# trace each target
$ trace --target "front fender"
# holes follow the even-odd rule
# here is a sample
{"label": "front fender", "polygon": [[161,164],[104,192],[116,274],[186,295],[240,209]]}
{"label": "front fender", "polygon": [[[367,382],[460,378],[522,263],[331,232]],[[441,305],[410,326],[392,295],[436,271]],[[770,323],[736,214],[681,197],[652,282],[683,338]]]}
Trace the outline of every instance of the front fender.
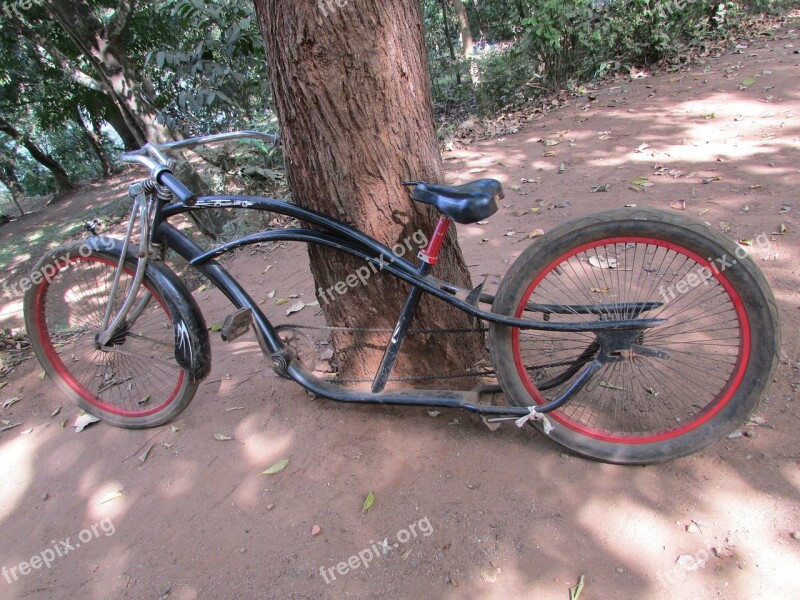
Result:
{"label": "front fender", "polygon": [[[175,357],[179,366],[187,370],[192,383],[197,383],[207,376],[211,368],[211,347],[207,326],[197,303],[181,279],[168,267],[161,263],[148,261],[146,278],[157,290],[166,304],[172,319],[173,330],[175,338]],[[93,251],[110,253],[119,258],[123,247],[123,241],[118,239],[98,236],[89,238],[86,243]],[[128,260],[136,264],[138,247],[128,248]]]}

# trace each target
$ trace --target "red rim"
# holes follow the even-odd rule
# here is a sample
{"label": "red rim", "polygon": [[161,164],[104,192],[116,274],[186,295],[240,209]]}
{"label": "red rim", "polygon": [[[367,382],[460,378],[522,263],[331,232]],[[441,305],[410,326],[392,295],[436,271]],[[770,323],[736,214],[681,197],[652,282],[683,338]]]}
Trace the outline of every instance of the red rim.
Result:
{"label": "red rim", "polygon": [[[179,393],[186,373],[181,369],[177,385],[167,400],[160,405],[141,412],[135,412],[121,409],[105,402],[99,397],[93,394],[80,383],[62,361],[51,340],[44,313],[45,309],[44,301],[50,285],[50,277],[44,277],[35,296],[35,315],[34,319],[37,337],[46,354],[47,359],[62,380],[76,393],[89,403],[106,412],[123,417],[132,418],[150,416],[163,410],[175,400]],[[171,323],[171,317],[162,298],[146,280],[143,284],[161,306]],[[91,256],[92,261],[106,264],[116,268],[118,263],[101,257]],[[57,275],[67,263],[61,259],[55,266]],[[68,263],[73,264],[81,260],[87,260],[87,257],[70,257]],[[126,267],[125,272],[130,275],[132,271]]]}
{"label": "red rim", "polygon": [[[552,261],[534,280],[527,289],[517,309],[515,316],[521,318],[528,299],[539,284],[555,267],[571,257],[594,247],[606,245],[638,243],[653,245],[669,249],[692,259],[700,265],[709,269],[727,292],[738,317],[740,336],[739,352],[736,365],[720,398],[710,404],[708,408],[700,412],[697,418],[680,428],[646,436],[624,435],[616,435],[600,430],[584,426],[567,418],[558,410],[548,413],[548,417],[581,434],[598,440],[622,444],[644,444],[658,442],[678,437],[702,425],[715,416],[730,400],[736,391],[744,376],[748,362],[744,357],[749,357],[751,343],[749,322],[741,298],[727,278],[714,268],[708,260],[685,248],[676,244],[655,238],[637,237],[614,237],[588,243],[567,252]],[[520,352],[519,329],[515,327],[512,331],[512,347],[517,371],[527,390],[537,405],[543,405],[546,401],[540,391],[533,385],[523,364]]]}

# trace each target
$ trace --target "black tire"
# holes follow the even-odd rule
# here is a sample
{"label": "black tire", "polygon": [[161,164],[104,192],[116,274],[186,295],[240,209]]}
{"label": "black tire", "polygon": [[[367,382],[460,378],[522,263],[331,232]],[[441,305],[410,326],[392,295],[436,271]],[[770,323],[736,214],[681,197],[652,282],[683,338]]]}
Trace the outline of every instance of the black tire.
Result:
{"label": "black tire", "polygon": [[[65,395],[89,413],[114,426],[134,429],[158,426],[170,421],[188,406],[197,390],[198,381],[176,361],[173,322],[186,323],[186,318],[176,312],[173,303],[164,301],[167,288],[162,271],[148,268],[143,286],[152,296],[134,323],[127,324],[124,331],[113,340],[107,350],[98,349],[95,340],[103,320],[111,285],[119,259],[119,250],[108,244],[108,250],[91,249],[85,242],[74,242],[49,251],[36,265],[31,278],[34,283],[25,293],[24,302],[25,323],[33,349],[43,369]],[[116,295],[112,317],[121,306],[137,265],[129,258]]]}
{"label": "black tire", "polygon": [[[622,356],[627,359],[604,365],[568,403],[547,415],[553,428],[548,437],[582,455],[612,463],[643,464],[667,461],[696,451],[733,432],[754,412],[778,362],[781,339],[775,297],[747,250],[702,223],[675,214],[651,209],[625,209],[599,213],[561,226],[542,237],[517,258],[501,284],[492,308],[498,314],[543,320],[542,304],[572,306],[568,314],[548,313],[550,323],[623,318],[660,318],[667,322],[645,331]],[[597,353],[600,345],[593,334],[536,331],[493,325],[490,329],[490,347],[500,384],[511,403],[520,406],[540,405],[558,396]],[[641,302],[659,302],[647,311],[633,306]]]}

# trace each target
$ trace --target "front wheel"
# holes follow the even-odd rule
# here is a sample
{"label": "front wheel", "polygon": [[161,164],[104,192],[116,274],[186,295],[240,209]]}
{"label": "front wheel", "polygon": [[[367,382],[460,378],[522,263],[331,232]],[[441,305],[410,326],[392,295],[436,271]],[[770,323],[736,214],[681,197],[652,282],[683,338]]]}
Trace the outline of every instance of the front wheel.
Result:
{"label": "front wheel", "polygon": [[583,455],[609,462],[628,464],[655,463],[690,454],[732,432],[752,414],[778,363],[780,336],[775,297],[747,250],[702,223],[659,210],[627,209],[596,214],[559,227],[538,240],[517,259],[500,286],[492,309],[497,314],[560,323],[638,319],[663,319],[663,323],[633,336],[601,339],[591,333],[546,332],[493,325],[490,331],[490,346],[500,383],[511,403],[521,406],[541,405],[559,396],[592,360],[614,355],[567,404],[548,414],[553,440]]}
{"label": "front wheel", "polygon": [[57,248],[43,257],[34,269],[33,286],[26,291],[24,302],[25,323],[32,347],[45,372],[67,396],[88,412],[112,425],[129,428],[142,428],[160,425],[172,419],[187,406],[195,394],[197,383],[188,371],[177,363],[173,324],[180,315],[172,313],[153,271],[149,269],[127,321],[107,344],[101,347],[97,342],[108,304],[112,303],[111,320],[123,304],[136,269],[136,263],[128,259],[113,299],[111,291],[120,256],[118,251],[90,250],[86,243],[75,243]]}

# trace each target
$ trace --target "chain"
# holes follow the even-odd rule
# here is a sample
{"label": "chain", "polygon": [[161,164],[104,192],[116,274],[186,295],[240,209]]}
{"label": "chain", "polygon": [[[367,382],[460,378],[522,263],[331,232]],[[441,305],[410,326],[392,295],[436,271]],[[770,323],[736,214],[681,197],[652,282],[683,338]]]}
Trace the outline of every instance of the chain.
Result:
{"label": "chain", "polygon": [[[361,328],[339,327],[317,326],[305,326],[290,324],[284,324],[280,326],[301,330],[334,331],[345,331],[359,333],[393,333],[395,329],[385,328]],[[484,327],[480,328],[460,328],[424,329],[412,329],[406,332],[408,335],[457,333],[470,333],[487,332],[488,328]]]}
{"label": "chain", "polygon": [[[481,371],[470,371],[463,374],[451,375],[423,376],[415,376],[391,378],[387,381],[395,382],[436,381],[491,376],[496,373],[492,368]],[[358,333],[393,333],[395,329],[383,328],[361,328],[291,325],[287,324],[283,326],[299,330],[326,331],[340,332],[344,331]],[[449,328],[408,330],[407,335],[458,333],[475,333],[489,331],[485,326],[476,328]],[[356,378],[336,379],[336,383],[371,383],[374,379]]]}

